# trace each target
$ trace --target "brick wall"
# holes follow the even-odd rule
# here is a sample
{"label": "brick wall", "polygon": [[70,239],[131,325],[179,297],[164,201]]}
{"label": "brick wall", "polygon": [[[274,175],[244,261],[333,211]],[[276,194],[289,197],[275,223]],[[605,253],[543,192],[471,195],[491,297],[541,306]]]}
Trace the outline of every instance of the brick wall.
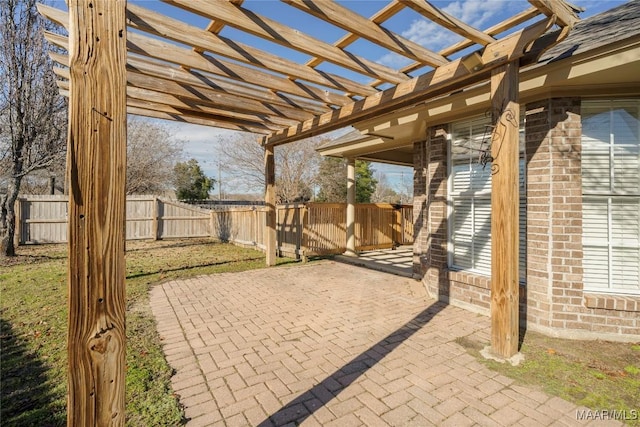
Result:
{"label": "brick wall", "polygon": [[430,295],[436,298],[446,299],[449,289],[446,285],[447,247],[447,231],[446,227],[447,207],[446,203],[447,173],[446,161],[447,153],[447,135],[446,128],[438,126],[428,128],[426,141],[414,144],[414,220],[415,232],[414,257],[414,276],[423,280]]}
{"label": "brick wall", "polygon": [[[582,200],[580,155],[581,143],[580,98],[563,98],[543,100],[526,105],[527,235],[527,261],[526,284],[520,285],[520,302],[521,326],[552,335],[573,338],[601,338],[625,340],[636,340],[640,335],[640,298],[590,294],[583,292],[582,275]],[[416,241],[414,248],[414,277],[421,278],[430,295],[443,301],[488,315],[490,311],[490,278],[462,271],[447,271],[447,239],[446,174],[447,146],[445,126],[429,128],[427,141],[414,144],[414,226]]]}
{"label": "brick wall", "polygon": [[582,240],[581,128],[580,109],[580,98],[552,98],[527,105],[526,137],[527,141],[527,245],[527,328],[571,338],[592,338],[599,337],[623,339],[640,336],[640,323],[638,309],[640,298],[588,294],[583,291]]}
{"label": "brick wall", "polygon": [[427,234],[426,219],[427,215],[426,206],[426,182],[427,174],[426,151],[426,141],[422,141],[414,143],[413,152],[414,173],[413,174],[413,232],[414,237],[413,252],[413,274],[414,278],[419,279],[423,278],[425,272],[422,267],[421,260],[421,256],[426,251],[427,239]]}

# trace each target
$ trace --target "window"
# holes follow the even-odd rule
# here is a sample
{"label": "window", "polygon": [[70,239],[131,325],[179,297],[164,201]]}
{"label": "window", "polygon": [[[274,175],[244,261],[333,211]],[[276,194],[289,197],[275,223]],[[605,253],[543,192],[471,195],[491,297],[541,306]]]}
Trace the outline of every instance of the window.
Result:
{"label": "window", "polygon": [[[452,124],[449,145],[449,204],[450,208],[449,217],[449,266],[455,269],[467,270],[486,275],[491,275],[491,163],[482,163],[482,153],[490,148],[491,122],[489,118],[483,116]],[[520,168],[520,272],[521,281],[525,278],[526,256],[526,210],[524,160],[524,127],[522,123],[520,134],[520,149],[521,153]]]}
{"label": "window", "polygon": [[591,291],[640,294],[640,100],[582,101],[582,165],[583,209],[583,257],[584,289]]}

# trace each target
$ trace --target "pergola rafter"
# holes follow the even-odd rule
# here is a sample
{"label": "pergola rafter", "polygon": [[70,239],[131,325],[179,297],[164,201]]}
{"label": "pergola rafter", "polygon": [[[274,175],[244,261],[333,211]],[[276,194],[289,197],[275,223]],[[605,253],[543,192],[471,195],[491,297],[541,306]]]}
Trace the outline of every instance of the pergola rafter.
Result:
{"label": "pergola rafter", "polygon": [[[200,0],[162,0],[168,4],[210,19],[209,24],[204,29],[134,4],[126,6],[127,25],[130,29],[127,42],[128,85],[134,89],[129,96],[137,101],[166,107],[163,112],[154,107],[147,115],[177,110],[172,119],[205,117],[209,113],[218,127],[227,119],[231,128],[268,135],[266,143],[281,144],[346,125],[363,118],[362,107],[376,104],[380,107],[367,108],[368,116],[382,113],[392,108],[401,108],[446,91],[447,84],[459,88],[487,78],[490,67],[500,62],[486,57],[475,68],[483,71],[470,70],[461,77],[460,61],[452,56],[475,45],[480,53],[492,46],[501,46],[514,38],[511,34],[499,39],[499,35],[522,23],[530,22],[541,15],[554,16],[561,26],[572,26],[576,18],[571,7],[562,2],[531,0],[532,7],[484,31],[475,28],[421,0],[398,0],[389,2],[369,19],[334,1],[282,0],[284,4],[347,32],[332,45],[287,25],[252,11],[240,0],[212,2]],[[442,27],[461,35],[463,40],[437,52],[409,40],[384,27],[388,20],[404,10],[413,11],[417,19],[425,18]],[[313,57],[304,63],[298,63],[224,36],[227,26]],[[353,43],[362,39],[412,61],[409,65],[394,70],[348,50]],[[42,5],[38,8],[44,16],[68,29],[69,14],[65,11]],[[68,50],[66,37],[50,33],[46,37],[54,44]],[[398,102],[398,93],[421,93],[419,97],[404,97]],[[411,78],[408,74],[422,68],[427,70],[422,76]],[[53,59],[65,67],[69,62],[57,54]],[[332,73],[316,67],[331,63]],[[514,61],[521,52],[511,52],[507,58]],[[445,83],[445,87],[435,91],[435,81]],[[163,99],[153,93],[159,91],[171,95]],[[377,88],[383,84],[392,86],[384,92]],[[229,110],[236,114],[223,114],[218,110]],[[362,77],[353,79],[354,72]],[[368,85],[364,80],[372,77]]]}
{"label": "pergola rafter", "polygon": [[[47,32],[46,39],[70,54],[52,53],[61,93],[70,98],[68,173],[70,195],[69,218],[69,425],[124,425],[124,199],[126,156],[126,113],[255,133],[265,147],[267,264],[275,264],[275,147],[425,102],[481,82],[490,82],[495,129],[492,138],[496,169],[492,183],[492,233],[499,237],[492,242],[492,349],[505,358],[517,352],[518,310],[518,201],[518,161],[517,94],[519,69],[535,61],[536,55],[560,41],[577,20],[576,11],[563,0],[529,0],[533,7],[483,31],[422,0],[392,0],[369,19],[333,1],[285,0],[281,4],[347,33],[332,44],[250,9],[243,1],[163,0],[167,4],[208,19],[204,29],[123,0],[68,0],[69,12],[39,4],[40,14],[69,30],[69,38]],[[437,51],[409,40],[386,27],[389,20],[403,10],[415,14],[415,19],[425,19],[464,38],[452,46]],[[407,58],[412,63],[397,69],[377,62],[364,53],[348,49],[361,39],[374,44],[382,51]],[[305,58],[298,62],[270,52],[268,44]],[[350,185],[348,200],[352,211],[355,186]],[[348,216],[347,230],[353,231],[353,215]],[[556,25],[563,29],[543,38]],[[413,78],[409,73],[423,69],[422,75]],[[515,26],[523,24],[526,28],[509,33]],[[244,37],[229,37],[241,31]]]}

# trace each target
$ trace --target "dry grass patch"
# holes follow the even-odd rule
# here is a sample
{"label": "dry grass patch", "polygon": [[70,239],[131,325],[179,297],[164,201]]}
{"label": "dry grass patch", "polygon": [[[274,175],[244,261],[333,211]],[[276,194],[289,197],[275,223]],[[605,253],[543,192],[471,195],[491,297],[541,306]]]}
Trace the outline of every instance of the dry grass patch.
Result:
{"label": "dry grass patch", "polygon": [[[67,245],[19,246],[17,258],[0,259],[0,343],[2,350],[0,400],[0,417],[3,426],[61,426],[66,424],[66,381],[67,357],[66,352],[67,310]],[[127,426],[178,425],[184,423],[184,414],[170,388],[170,379],[172,372],[163,355],[148,299],[149,287],[165,280],[223,272],[244,271],[265,266],[264,253],[216,242],[210,239],[127,242],[127,375],[126,380]]]}
{"label": "dry grass patch", "polygon": [[[473,341],[465,336],[456,341],[490,368],[513,379],[520,384],[533,386],[547,393],[589,408],[593,410],[625,411],[629,418],[633,418],[634,410],[640,415],[640,344],[597,341],[568,340],[549,337],[533,332],[527,332],[522,344],[521,351],[525,356],[525,361],[518,366],[487,360],[480,355],[479,350],[490,344]],[[626,423],[640,427],[640,419],[627,419]]]}

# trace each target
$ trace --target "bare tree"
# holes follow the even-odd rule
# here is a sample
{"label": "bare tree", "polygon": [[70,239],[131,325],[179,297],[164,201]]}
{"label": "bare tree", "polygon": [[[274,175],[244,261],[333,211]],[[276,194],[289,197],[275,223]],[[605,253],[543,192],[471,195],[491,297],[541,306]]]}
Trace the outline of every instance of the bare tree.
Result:
{"label": "bare tree", "polygon": [[184,141],[175,138],[167,127],[160,124],[143,119],[129,117],[128,121],[127,152],[127,183],[126,188],[127,194],[160,194],[166,190],[171,189],[175,165],[181,159]]}
{"label": "bare tree", "polygon": [[377,185],[371,199],[375,203],[396,203],[401,200],[401,196],[392,188],[387,178],[386,174],[381,172],[376,174]]}
{"label": "bare tree", "polygon": [[52,62],[48,55],[49,48],[42,35],[45,25],[40,19],[35,7],[37,0],[2,0],[0,11],[0,79],[2,86],[0,93],[0,161],[6,176],[3,180],[6,186],[5,194],[0,197],[0,243],[2,254],[9,256],[16,255],[13,240],[15,229],[15,216],[14,207],[23,178],[34,171],[47,168],[64,153],[66,129],[66,102],[58,93],[52,68]]}
{"label": "bare tree", "polygon": [[[313,186],[315,182],[320,156],[315,150],[324,140],[319,138],[311,138],[306,140],[275,147],[276,179],[276,196],[279,203],[286,203],[309,200],[313,194]],[[264,173],[264,149],[256,142],[255,137],[243,135],[228,137],[218,141],[219,145],[218,155],[220,163],[225,165],[225,174],[233,180],[235,188],[231,188],[227,185],[228,191],[236,192],[240,191],[261,191],[265,186]]]}

